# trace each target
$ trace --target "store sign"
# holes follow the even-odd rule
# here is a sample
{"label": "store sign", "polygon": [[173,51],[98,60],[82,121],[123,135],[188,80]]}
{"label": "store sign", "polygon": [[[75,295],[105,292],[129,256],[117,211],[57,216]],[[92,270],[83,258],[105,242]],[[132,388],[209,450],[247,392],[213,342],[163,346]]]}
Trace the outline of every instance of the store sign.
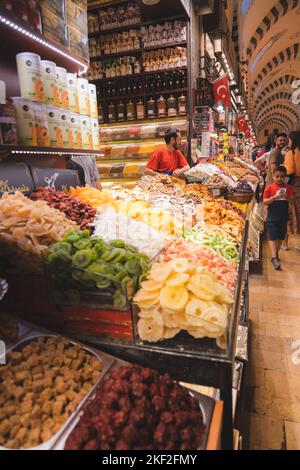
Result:
{"label": "store sign", "polygon": [[62,190],[67,189],[71,186],[75,187],[80,185],[79,176],[77,170],[65,170],[54,168],[41,168],[31,167],[32,172],[34,181],[36,188],[41,187],[54,190]]}
{"label": "store sign", "polygon": [[31,173],[29,167],[25,163],[19,162],[7,163],[9,162],[0,163],[0,194],[3,194],[4,192],[13,193],[19,191],[26,195],[30,194],[34,189],[34,184]]}

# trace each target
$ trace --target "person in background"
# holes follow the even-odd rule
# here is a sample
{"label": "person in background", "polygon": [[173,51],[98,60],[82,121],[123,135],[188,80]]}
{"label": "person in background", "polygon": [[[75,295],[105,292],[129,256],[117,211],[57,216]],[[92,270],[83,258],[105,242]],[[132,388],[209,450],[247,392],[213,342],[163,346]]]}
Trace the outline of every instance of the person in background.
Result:
{"label": "person in background", "polygon": [[271,253],[271,261],[275,269],[276,270],[280,270],[281,266],[279,258],[279,253],[282,243],[286,236],[287,232],[289,204],[294,198],[294,191],[292,187],[284,182],[287,173],[285,166],[279,166],[273,170],[273,183],[266,186],[264,193],[263,201],[268,210],[267,217],[267,228],[269,237],[269,241]]}
{"label": "person in background", "polygon": [[69,157],[66,157],[66,163],[67,169],[71,170],[76,171],[78,172],[79,182],[80,182],[80,186],[85,186],[86,182],[85,181],[85,176],[84,171],[81,165],[76,162],[72,160],[71,156],[67,156]]}
{"label": "person in background", "polygon": [[257,158],[260,151],[260,146],[258,145],[256,145],[253,150],[251,156],[253,162],[255,162],[256,158]]}
{"label": "person in background", "polygon": [[82,167],[84,172],[85,184],[89,185],[100,190],[102,189],[99,172],[97,166],[96,162],[95,157],[91,156],[87,156],[85,157],[72,157],[72,161],[78,164]]}
{"label": "person in background", "polygon": [[268,160],[270,155],[271,145],[268,141],[263,147],[260,152],[259,151],[256,159],[254,163],[254,165],[264,176],[266,169]]}
{"label": "person in background", "polygon": [[165,134],[165,141],[166,145],[158,149],[153,153],[148,162],[145,170],[145,174],[152,176],[156,175],[157,173],[171,175],[179,178],[183,176],[185,172],[189,170],[190,167],[186,159],[180,150],[181,142],[181,133],[177,130],[173,131],[169,129]]}
{"label": "person in background", "polygon": [[[295,192],[295,198],[294,205],[295,203],[296,224],[296,228],[295,233],[300,234],[300,131],[295,131],[290,133],[289,144],[290,150],[286,153],[284,165],[285,165],[287,171],[287,175],[292,179],[291,184]],[[300,247],[294,248],[298,251],[300,251]]]}
{"label": "person in background", "polygon": [[279,133],[276,137],[275,142],[276,146],[275,147],[271,152],[268,161],[268,167],[266,180],[266,184],[268,185],[272,184],[273,178],[273,174],[274,170],[284,163],[284,157],[282,154],[282,149],[286,146],[286,142],[287,136],[285,133]]}

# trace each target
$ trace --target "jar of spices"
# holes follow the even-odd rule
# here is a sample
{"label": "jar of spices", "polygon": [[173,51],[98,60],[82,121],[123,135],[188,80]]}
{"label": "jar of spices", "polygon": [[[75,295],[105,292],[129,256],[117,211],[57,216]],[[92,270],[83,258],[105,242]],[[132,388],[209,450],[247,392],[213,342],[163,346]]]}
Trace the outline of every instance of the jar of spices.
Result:
{"label": "jar of spices", "polygon": [[135,107],[134,103],[130,100],[127,104],[127,119],[128,121],[135,120],[136,117],[135,112]]}
{"label": "jar of spices", "polygon": [[179,97],[178,102],[178,112],[179,116],[182,116],[187,114],[187,103],[186,96],[183,95],[183,94]]}
{"label": "jar of spices", "polygon": [[167,113],[167,108],[166,101],[163,96],[160,96],[160,97],[157,102],[157,116],[160,117],[166,117]]}
{"label": "jar of spices", "polygon": [[125,105],[121,100],[120,102],[117,106],[117,117],[118,121],[124,121],[125,119]]}
{"label": "jar of spices", "polygon": [[116,117],[117,116],[116,109],[115,105],[111,102],[108,107],[108,121],[111,122],[115,122],[117,120]]}
{"label": "jar of spices", "polygon": [[147,102],[147,117],[150,118],[154,118],[156,117],[155,112],[155,102],[153,98],[151,97]]}
{"label": "jar of spices", "polygon": [[144,102],[143,104],[142,100],[138,100],[140,101],[137,104],[137,119],[144,119],[145,117],[145,111]]}
{"label": "jar of spices", "polygon": [[167,102],[168,117],[172,117],[177,116],[176,101],[172,94],[168,99]]}

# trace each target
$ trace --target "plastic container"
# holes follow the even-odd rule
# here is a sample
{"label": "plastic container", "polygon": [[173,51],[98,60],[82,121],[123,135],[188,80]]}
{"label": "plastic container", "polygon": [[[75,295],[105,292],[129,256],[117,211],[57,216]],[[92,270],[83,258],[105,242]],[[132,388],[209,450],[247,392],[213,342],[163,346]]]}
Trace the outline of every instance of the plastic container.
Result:
{"label": "plastic container", "polygon": [[63,143],[63,147],[66,148],[72,148],[73,144],[73,139],[72,132],[70,132],[70,128],[69,111],[61,109],[60,108],[58,113],[59,117],[59,120],[62,132]]}
{"label": "plastic container", "polygon": [[74,148],[78,149],[82,149],[83,148],[82,139],[81,120],[81,116],[77,113],[71,113],[71,119],[73,130],[73,138]]}
{"label": "plastic container", "polygon": [[83,115],[89,116],[90,114],[90,110],[89,89],[89,84],[87,79],[82,78],[78,78],[77,81],[77,85],[79,104],[79,113]]}
{"label": "plastic container", "polygon": [[41,67],[41,60],[39,55],[32,53],[28,52],[24,52],[16,55],[17,67],[21,93],[22,98],[30,99],[31,100],[40,102],[44,102],[45,100],[44,86],[43,85]]}
{"label": "plastic container", "polygon": [[78,91],[77,88],[77,75],[72,73],[67,73],[68,90],[69,102],[69,110],[75,113],[78,113],[79,111]]}
{"label": "plastic container", "polygon": [[82,148],[85,150],[92,150],[93,148],[93,143],[91,126],[90,122],[91,118],[89,116],[85,116],[81,115],[80,118],[81,123],[82,139]]}
{"label": "plastic container", "polygon": [[37,137],[37,145],[39,146],[46,147],[50,146],[49,127],[48,129],[47,112],[46,105],[41,103],[33,102],[32,104],[35,120],[36,131]]}
{"label": "plastic container", "polygon": [[56,67],[56,69],[57,75],[56,73],[58,89],[59,103],[59,107],[63,108],[68,110],[69,108],[68,84],[67,81],[67,71],[65,68],[61,67]]}
{"label": "plastic container", "polygon": [[29,100],[25,99],[21,97],[14,97],[12,98],[16,114],[16,123],[17,127],[18,141],[20,145],[31,146],[37,146],[37,137],[35,121],[35,117],[33,109],[33,103]]}
{"label": "plastic container", "polygon": [[90,114],[91,118],[97,118],[98,116],[97,98],[96,85],[92,84],[89,83],[88,86],[89,94],[89,98]]}
{"label": "plastic container", "polygon": [[99,150],[100,146],[100,139],[99,130],[98,119],[94,118],[91,118],[90,121],[91,126],[92,134],[93,150]]}
{"label": "plastic container", "polygon": [[62,126],[60,120],[61,110],[58,108],[52,106],[48,106],[46,107],[47,111],[47,118],[49,131],[50,143],[52,147],[60,147],[60,148],[64,147],[63,138]]}
{"label": "plastic container", "polygon": [[42,79],[44,88],[45,96],[45,101],[47,105],[54,106],[59,106],[59,99],[57,82],[56,73],[57,75],[56,68],[56,64],[53,62],[45,60],[41,60]]}

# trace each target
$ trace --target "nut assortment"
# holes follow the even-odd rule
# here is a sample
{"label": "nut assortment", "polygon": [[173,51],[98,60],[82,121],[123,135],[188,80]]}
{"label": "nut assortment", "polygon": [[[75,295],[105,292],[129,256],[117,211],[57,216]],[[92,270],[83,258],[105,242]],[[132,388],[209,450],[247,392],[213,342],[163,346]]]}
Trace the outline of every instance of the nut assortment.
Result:
{"label": "nut assortment", "polygon": [[78,345],[74,345],[67,340],[60,337],[40,337],[31,340],[20,350],[13,351],[7,354],[7,365],[1,367],[0,378],[0,445],[10,449],[33,448],[47,441],[58,432],[86,395],[99,378],[102,366],[101,361]]}
{"label": "nut assortment", "polygon": [[191,450],[197,450],[200,446],[205,427],[203,423],[203,416],[197,399],[190,395],[188,391],[173,381],[168,374],[161,375],[157,372],[150,369],[132,365],[112,372],[109,377],[98,386],[95,398],[89,402],[79,422],[67,440],[65,449],[72,450]]}

